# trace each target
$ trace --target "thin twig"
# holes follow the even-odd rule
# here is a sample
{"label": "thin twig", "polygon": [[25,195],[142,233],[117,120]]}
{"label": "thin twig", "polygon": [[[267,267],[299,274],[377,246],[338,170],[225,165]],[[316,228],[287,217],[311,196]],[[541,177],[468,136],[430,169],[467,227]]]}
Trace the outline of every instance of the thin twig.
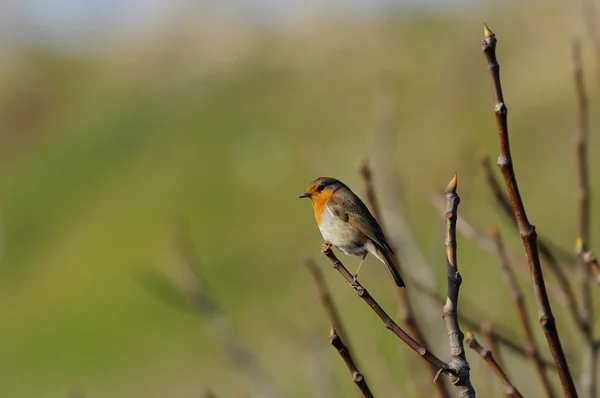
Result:
{"label": "thin twig", "polygon": [[305,262],[306,265],[313,277],[317,286],[320,300],[327,313],[332,324],[342,337],[350,350],[352,350],[349,340],[349,335],[344,327],[338,310],[332,298],[331,294],[320,269],[313,259],[308,258]]}
{"label": "thin twig", "polygon": [[485,56],[492,81],[495,104],[495,114],[500,144],[500,155],[498,159],[498,165],[503,175],[519,230],[524,246],[528,263],[530,267],[534,291],[537,300],[540,323],[544,331],[549,347],[555,363],[565,397],[577,397],[577,393],[562,346],[546,290],[543,273],[540,261],[537,243],[537,235],[534,226],[529,223],[518,187],[510,150],[507,120],[507,108],[504,102],[499,73],[500,68],[496,56],[496,46],[497,40],[495,34],[485,26],[485,38],[482,42],[482,50]]}
{"label": "thin twig", "polygon": [[[399,305],[399,309],[398,314],[414,339],[424,347],[430,347],[414,313],[407,287],[400,289],[393,285],[395,295]],[[366,160],[359,166],[359,172],[364,184],[365,192],[365,196],[373,214],[383,230],[385,231],[385,226],[380,215],[373,184],[371,171]],[[433,384],[438,398],[450,398],[450,393],[445,382],[441,381]],[[393,258],[395,264],[400,265],[400,262],[396,253],[396,248],[393,247],[394,251]],[[429,363],[433,375],[437,374],[438,369]]]}
{"label": "thin twig", "polygon": [[498,260],[498,264],[506,282],[509,287],[512,297],[516,307],[519,320],[523,330],[527,347],[527,352],[533,363],[542,384],[543,391],[546,397],[554,397],[554,393],[545,370],[538,346],[528,317],[524,299],[524,295],[516,280],[511,268],[509,260],[504,247],[500,233],[495,229],[491,229],[490,234],[495,242]]}
{"label": "thin twig", "polygon": [[[492,327],[492,333],[494,334],[494,338],[500,343],[514,353],[522,357],[527,358],[529,357],[527,349],[511,338],[500,332],[496,329]],[[441,305],[445,305],[445,298],[440,294],[414,279],[411,279],[409,284]],[[476,320],[475,318],[465,314],[465,311],[461,311],[458,315],[459,317],[459,321],[464,324],[468,329],[475,330],[482,330],[483,326],[480,320]],[[546,367],[554,368],[555,366],[551,360],[543,359],[543,365]]]}
{"label": "thin twig", "polygon": [[429,350],[422,346],[395,323],[370,294],[354,277],[334,254],[330,245],[324,242],[322,246],[322,252],[328,258],[332,264],[333,268],[339,272],[349,284],[358,294],[361,299],[373,310],[384,323],[385,327],[398,337],[415,352],[438,369],[438,373],[441,372],[451,376],[455,376],[456,371],[443,361],[430,352]]}
{"label": "thin twig", "polygon": [[494,332],[493,324],[489,323],[484,323],[486,324],[482,325],[481,332],[486,339],[490,350],[492,354],[498,363],[502,368],[505,368],[500,351],[500,344]]}
{"label": "thin twig", "polygon": [[515,386],[511,383],[503,369],[496,359],[491,351],[483,347],[470,332],[467,332],[466,342],[468,346],[478,353],[486,362],[501,381],[505,391],[506,396],[518,398],[522,396]]}
{"label": "thin twig", "polygon": [[598,14],[598,10],[593,0],[582,0],[582,6],[583,20],[587,35],[589,38],[593,46],[597,65],[596,66],[596,72],[599,77],[600,75],[600,33],[598,29],[598,22],[600,19]]}
{"label": "thin twig", "polygon": [[336,328],[332,326],[329,339],[330,343],[335,347],[346,364],[352,376],[354,382],[366,398],[373,398],[374,396],[370,390],[365,378],[363,374],[358,369],[351,355],[349,348],[345,345],[340,336],[336,332]]}
{"label": "thin twig", "polygon": [[[576,94],[577,112],[576,152],[579,196],[578,216],[579,222],[579,240],[584,248],[590,241],[590,196],[588,163],[588,142],[589,130],[588,101],[585,87],[580,44],[576,39],[572,44],[571,51],[571,56],[573,67],[573,76]],[[580,255],[579,257],[580,266],[577,273],[579,278],[579,290],[581,294],[579,313],[582,325],[580,329],[584,347],[581,379],[580,384],[585,395],[590,398],[596,398],[597,349],[594,341],[593,330],[594,318],[591,291],[591,269]]]}
{"label": "thin twig", "polygon": [[457,258],[456,227],[457,211],[460,199],[456,192],[457,186],[457,177],[455,174],[446,190],[447,209],[446,216],[446,237],[445,241],[447,265],[447,295],[446,302],[442,310],[442,317],[445,323],[448,334],[450,350],[452,357],[450,364],[457,372],[457,379],[453,380],[453,384],[457,387],[458,391],[459,397],[475,397],[476,394],[470,380],[470,370],[469,365],[466,359],[463,342],[465,336],[460,329],[458,315],[458,301],[460,286],[462,283],[462,278],[458,270]]}
{"label": "thin twig", "polygon": [[586,248],[582,240],[578,240],[577,245],[578,254],[582,259],[585,264],[589,267],[596,277],[596,282],[600,285],[600,265],[598,260],[594,253]]}
{"label": "thin twig", "polygon": [[365,159],[359,166],[358,170],[364,185],[364,190],[367,202],[373,215],[383,229],[382,222],[382,218],[379,209],[379,205],[376,199],[371,170],[367,159]]}

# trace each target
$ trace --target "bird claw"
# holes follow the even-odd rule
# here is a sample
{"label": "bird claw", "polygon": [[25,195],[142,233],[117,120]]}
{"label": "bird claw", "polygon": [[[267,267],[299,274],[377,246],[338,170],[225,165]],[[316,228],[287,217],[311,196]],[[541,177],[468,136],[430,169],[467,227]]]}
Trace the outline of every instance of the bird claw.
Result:
{"label": "bird claw", "polygon": [[324,253],[331,249],[332,245],[330,242],[328,242],[324,241],[323,243],[322,241],[321,248],[322,252]]}
{"label": "bird claw", "polygon": [[357,287],[357,281],[358,283],[357,276],[358,275],[353,275],[353,278],[351,282],[350,283],[351,286],[353,287]]}

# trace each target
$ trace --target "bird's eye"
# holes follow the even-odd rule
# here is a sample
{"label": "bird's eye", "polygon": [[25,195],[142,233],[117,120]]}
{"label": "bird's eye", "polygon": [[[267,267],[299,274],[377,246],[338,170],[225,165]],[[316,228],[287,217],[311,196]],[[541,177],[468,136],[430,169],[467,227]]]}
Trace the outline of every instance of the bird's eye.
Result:
{"label": "bird's eye", "polygon": [[317,191],[323,191],[325,187],[325,186],[321,184],[321,186],[320,184],[317,188]]}

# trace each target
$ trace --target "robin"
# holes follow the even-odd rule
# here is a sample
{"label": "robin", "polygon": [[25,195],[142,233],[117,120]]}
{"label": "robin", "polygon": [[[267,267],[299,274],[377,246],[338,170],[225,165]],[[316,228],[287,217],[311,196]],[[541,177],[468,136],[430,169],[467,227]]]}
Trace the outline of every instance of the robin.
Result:
{"label": "robin", "polygon": [[331,244],[348,255],[363,256],[355,275],[355,281],[368,252],[373,255],[386,265],[397,286],[404,287],[404,283],[392,259],[393,252],[384,235],[381,228],[364,203],[347,186],[337,179],[328,177],[320,177],[311,183],[304,194],[300,195],[300,198],[311,198],[317,223],[322,235],[326,242]]}

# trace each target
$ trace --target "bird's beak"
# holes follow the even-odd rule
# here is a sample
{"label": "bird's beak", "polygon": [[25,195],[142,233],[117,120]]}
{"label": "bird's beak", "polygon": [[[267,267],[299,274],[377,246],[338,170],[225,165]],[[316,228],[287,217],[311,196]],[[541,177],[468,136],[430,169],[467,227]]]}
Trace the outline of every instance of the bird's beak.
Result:
{"label": "bird's beak", "polygon": [[303,193],[303,194],[298,197],[301,198],[306,198],[311,196],[311,194],[307,193]]}

